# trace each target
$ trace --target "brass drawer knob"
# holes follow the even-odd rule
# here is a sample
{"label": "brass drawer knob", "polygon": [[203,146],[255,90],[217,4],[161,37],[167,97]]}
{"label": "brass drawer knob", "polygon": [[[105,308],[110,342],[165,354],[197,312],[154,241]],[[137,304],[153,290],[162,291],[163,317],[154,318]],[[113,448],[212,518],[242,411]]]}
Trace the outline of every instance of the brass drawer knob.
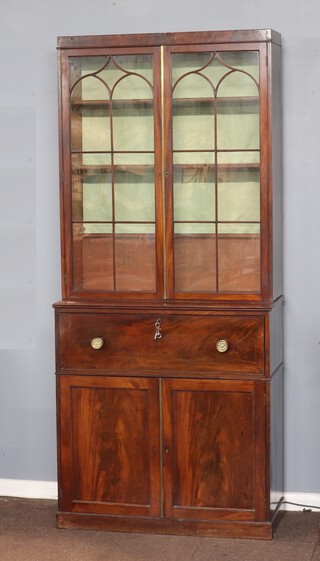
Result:
{"label": "brass drawer knob", "polygon": [[222,339],[223,340],[219,340],[216,344],[216,348],[218,352],[223,353],[227,351],[228,349],[228,342],[226,340]]}
{"label": "brass drawer knob", "polygon": [[102,348],[104,344],[104,340],[103,339],[99,337],[96,337],[91,340],[91,347],[96,350],[98,350]]}

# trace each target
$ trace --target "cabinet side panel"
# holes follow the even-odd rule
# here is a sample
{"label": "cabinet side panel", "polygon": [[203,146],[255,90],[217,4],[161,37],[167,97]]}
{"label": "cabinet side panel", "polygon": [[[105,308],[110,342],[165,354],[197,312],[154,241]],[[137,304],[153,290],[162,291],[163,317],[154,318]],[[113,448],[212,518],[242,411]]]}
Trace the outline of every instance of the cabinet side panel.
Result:
{"label": "cabinet side panel", "polygon": [[64,160],[64,153],[65,145],[64,130],[65,124],[64,120],[63,101],[63,97],[65,94],[66,89],[64,77],[65,69],[65,58],[62,52],[58,51],[57,55],[58,83],[58,118],[59,140],[59,193],[60,215],[60,237],[61,259],[61,288],[63,298],[66,294],[66,287],[65,282],[67,274],[65,255],[65,225],[66,221],[65,216],[64,184],[65,171]]}
{"label": "cabinet side panel", "polygon": [[284,371],[283,366],[280,366],[276,373],[272,377],[270,383],[270,505],[271,511],[275,510],[280,500],[283,496],[284,488],[284,412],[283,408],[284,388]]}
{"label": "cabinet side panel", "polygon": [[271,90],[270,94],[271,98],[271,112],[269,120],[270,124],[270,132],[272,139],[272,147],[270,150],[270,160],[271,166],[270,171],[272,184],[273,228],[273,262],[272,266],[273,270],[273,299],[276,300],[283,292],[283,285],[282,281],[283,273],[283,251],[282,247],[283,243],[282,236],[283,212],[282,195],[282,184],[283,180],[282,165],[282,87],[281,70],[282,66],[281,61],[281,47],[270,43],[270,63],[269,67]]}
{"label": "cabinet side panel", "polygon": [[275,372],[283,361],[283,348],[284,344],[283,335],[283,300],[280,300],[277,304],[271,311],[269,315],[270,348],[270,376]]}

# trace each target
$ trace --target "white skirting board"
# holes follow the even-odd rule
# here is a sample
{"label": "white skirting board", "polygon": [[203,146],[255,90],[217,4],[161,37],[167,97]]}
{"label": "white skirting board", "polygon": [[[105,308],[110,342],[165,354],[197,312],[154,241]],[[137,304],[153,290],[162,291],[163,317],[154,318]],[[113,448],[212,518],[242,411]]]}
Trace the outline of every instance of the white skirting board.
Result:
{"label": "white skirting board", "polygon": [[309,510],[309,509],[317,511],[320,511],[320,493],[306,493],[284,492],[285,505],[284,503],[285,510],[289,510],[300,511],[304,509]]}
{"label": "white skirting board", "polygon": [[[16,480],[12,479],[0,479],[0,496],[9,497],[29,498],[38,499],[57,499],[57,482],[53,481]],[[284,505],[285,510],[296,511],[300,511],[304,509],[316,510],[320,509],[320,493],[304,493],[284,492]]]}
{"label": "white skirting board", "polygon": [[0,496],[39,499],[57,499],[58,494],[57,483],[56,481],[42,481],[26,480],[4,479],[0,479]]}

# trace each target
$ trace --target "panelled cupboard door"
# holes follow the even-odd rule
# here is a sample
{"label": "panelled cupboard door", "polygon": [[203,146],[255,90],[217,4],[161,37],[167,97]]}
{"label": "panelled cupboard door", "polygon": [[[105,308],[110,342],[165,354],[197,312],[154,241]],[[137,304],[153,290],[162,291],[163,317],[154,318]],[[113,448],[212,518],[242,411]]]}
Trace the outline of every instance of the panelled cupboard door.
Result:
{"label": "panelled cupboard door", "polygon": [[265,459],[264,447],[265,425],[264,382],[242,381],[187,380],[167,380],[162,381],[163,395],[164,489],[164,517],[183,519],[256,521],[264,519]]}
{"label": "panelled cupboard door", "polygon": [[160,511],[159,436],[159,414],[158,381],[141,378],[91,377],[61,376],[59,381],[60,405],[60,425],[62,429],[60,439],[60,485],[62,492],[60,510],[78,513],[113,514],[135,516],[158,516]]}

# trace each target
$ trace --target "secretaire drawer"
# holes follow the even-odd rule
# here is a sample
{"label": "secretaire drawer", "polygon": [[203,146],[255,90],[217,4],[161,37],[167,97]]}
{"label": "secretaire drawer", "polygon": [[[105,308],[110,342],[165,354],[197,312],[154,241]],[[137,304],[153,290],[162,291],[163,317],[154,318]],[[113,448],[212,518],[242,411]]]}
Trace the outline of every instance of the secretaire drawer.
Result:
{"label": "secretaire drawer", "polygon": [[85,370],[121,372],[144,372],[148,371],[163,372],[232,372],[264,373],[264,316],[229,316],[163,315],[71,313],[57,313],[57,366],[59,371],[72,370]]}

